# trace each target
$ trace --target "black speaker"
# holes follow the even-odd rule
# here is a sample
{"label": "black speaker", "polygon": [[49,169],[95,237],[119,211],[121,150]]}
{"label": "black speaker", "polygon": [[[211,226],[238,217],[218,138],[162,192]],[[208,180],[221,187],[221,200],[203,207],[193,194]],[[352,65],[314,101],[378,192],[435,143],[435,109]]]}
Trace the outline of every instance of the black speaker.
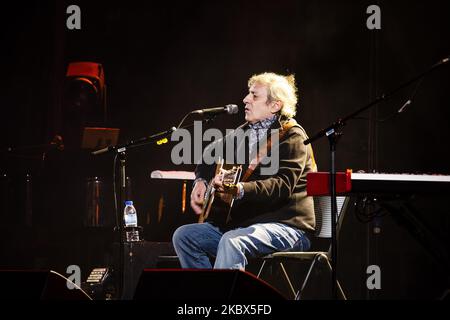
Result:
{"label": "black speaker", "polygon": [[140,278],[134,296],[134,300],[157,300],[208,301],[239,300],[269,301],[277,300],[275,301],[284,300],[283,295],[267,283],[257,278],[249,272],[237,270],[221,270],[187,269],[145,269]]}
{"label": "black speaker", "polygon": [[23,300],[90,300],[90,297],[86,293],[79,289],[69,289],[67,285],[70,280],[53,271],[34,271],[12,270],[5,270],[0,271],[1,295],[1,299],[12,300],[20,299]]}

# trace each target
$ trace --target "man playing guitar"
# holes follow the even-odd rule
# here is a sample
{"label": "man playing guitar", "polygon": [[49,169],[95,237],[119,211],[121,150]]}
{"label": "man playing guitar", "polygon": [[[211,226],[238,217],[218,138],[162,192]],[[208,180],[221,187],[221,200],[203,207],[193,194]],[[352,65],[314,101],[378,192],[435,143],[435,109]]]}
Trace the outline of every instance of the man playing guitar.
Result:
{"label": "man playing guitar", "polygon": [[[305,130],[293,119],[296,113],[297,93],[294,76],[285,76],[272,73],[263,73],[251,77],[248,82],[249,94],[244,98],[246,123],[242,126],[249,138],[245,146],[250,154],[257,155],[255,159],[251,158],[242,168],[240,179],[227,179],[233,183],[225,183],[227,170],[213,165],[199,164],[196,169],[196,178],[191,197],[191,205],[194,211],[202,217],[205,213],[206,202],[211,186],[216,196],[231,199],[232,206],[228,211],[224,220],[213,212],[198,223],[183,225],[176,230],[173,236],[173,243],[182,267],[189,268],[245,269],[249,258],[292,249],[303,251],[309,250],[310,242],[306,234],[314,232],[315,223],[313,199],[306,195],[306,173],[317,171],[311,147],[303,144],[307,137]],[[273,175],[264,175],[262,159],[270,153],[278,155],[278,168]],[[273,141],[266,139],[270,130],[277,130],[279,139]],[[264,145],[260,145],[263,140],[268,142]]]}

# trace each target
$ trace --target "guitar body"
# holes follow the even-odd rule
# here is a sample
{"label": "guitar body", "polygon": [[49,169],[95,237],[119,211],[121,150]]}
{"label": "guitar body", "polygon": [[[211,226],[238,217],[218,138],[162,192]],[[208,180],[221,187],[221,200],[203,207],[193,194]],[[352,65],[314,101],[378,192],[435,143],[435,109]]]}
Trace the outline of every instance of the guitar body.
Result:
{"label": "guitar body", "polygon": [[[216,223],[223,224],[227,223],[230,218],[230,213],[234,200],[233,195],[216,191],[214,187],[213,178],[210,182],[206,190],[202,213],[200,214],[198,222],[201,223],[205,221],[210,215],[214,215],[213,219]],[[216,175],[225,169],[223,183],[226,185],[234,185],[238,183],[242,172],[242,166],[239,166],[231,164],[226,164],[222,162],[219,162],[216,167]]]}

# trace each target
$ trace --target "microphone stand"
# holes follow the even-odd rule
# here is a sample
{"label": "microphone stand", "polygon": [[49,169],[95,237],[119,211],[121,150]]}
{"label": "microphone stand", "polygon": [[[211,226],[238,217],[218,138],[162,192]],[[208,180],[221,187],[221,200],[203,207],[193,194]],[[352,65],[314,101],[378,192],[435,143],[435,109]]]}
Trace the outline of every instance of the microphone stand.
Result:
{"label": "microphone stand", "polygon": [[332,298],[337,301],[337,270],[338,248],[336,231],[337,221],[336,185],[335,156],[337,143],[339,138],[342,134],[342,130],[348,120],[354,118],[359,114],[377,104],[388,99],[393,95],[402,89],[419,80],[426,76],[430,72],[449,62],[450,56],[446,57],[447,58],[442,59],[423,72],[403,83],[393,90],[378,97],[368,104],[360,108],[346,116],[337,120],[327,127],[321,130],[310,138],[304,141],[304,145],[307,145],[324,136],[327,136],[329,142],[330,152],[330,171],[329,169],[330,178],[329,189],[331,197],[331,219],[332,235],[331,254],[332,276]]}
{"label": "microphone stand", "polygon": [[[127,150],[149,144],[158,140],[166,138],[179,129],[185,129],[193,126],[194,123],[184,127],[181,126],[186,117],[185,117],[179,125],[178,128],[172,126],[170,129],[148,136],[140,138],[136,140],[132,140],[122,145],[110,146],[91,152],[92,155],[98,155],[113,152],[118,156],[120,163],[120,203],[123,204],[128,199],[125,199],[126,193],[126,154]],[[118,288],[117,298],[118,296],[120,300],[124,298],[124,294],[123,290],[124,286],[124,261],[125,263],[124,250],[125,241],[124,232],[124,225],[121,218],[119,207],[116,202],[116,230],[118,230],[120,235],[119,248]],[[215,119],[215,115],[207,115],[209,116],[201,121],[206,123]]]}
{"label": "microphone stand", "polygon": [[[119,160],[120,184],[120,204],[124,204],[126,195],[126,170],[127,150],[130,149],[151,143],[159,139],[163,139],[173,133],[177,129],[173,127],[168,130],[134,140],[132,140],[122,145],[110,146],[94,151],[90,154],[95,155],[94,156],[112,152],[115,153]],[[121,218],[119,207],[123,210],[123,206],[118,206],[116,201],[116,229],[119,233],[119,255],[118,280],[118,290],[117,297],[120,299],[126,298],[123,291],[124,285],[124,265],[125,261],[124,252],[125,244],[124,225]]]}

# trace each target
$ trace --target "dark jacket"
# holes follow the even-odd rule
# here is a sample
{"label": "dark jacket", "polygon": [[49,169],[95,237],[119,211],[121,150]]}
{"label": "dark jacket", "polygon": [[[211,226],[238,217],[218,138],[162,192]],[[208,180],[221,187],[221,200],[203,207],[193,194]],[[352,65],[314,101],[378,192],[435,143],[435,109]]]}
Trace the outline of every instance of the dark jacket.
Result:
{"label": "dark jacket", "polygon": [[[226,226],[219,226],[226,230],[241,227],[245,227],[256,223],[275,222],[280,222],[303,230],[313,232],[315,225],[314,206],[312,197],[306,196],[306,176],[308,172],[316,171],[311,145],[305,146],[302,142],[307,139],[306,131],[297,124],[288,130],[280,139],[278,146],[273,145],[271,149],[278,148],[279,156],[279,169],[277,173],[271,176],[260,175],[261,166],[257,166],[246,182],[242,182],[245,191],[242,199],[235,201],[231,212],[231,220]],[[214,174],[215,165],[207,165],[201,164],[196,167],[196,178],[203,178],[209,181]],[[285,120],[279,120],[273,124],[272,129],[280,128]],[[209,218],[214,224],[214,214]],[[244,165],[244,173],[249,165]]]}

